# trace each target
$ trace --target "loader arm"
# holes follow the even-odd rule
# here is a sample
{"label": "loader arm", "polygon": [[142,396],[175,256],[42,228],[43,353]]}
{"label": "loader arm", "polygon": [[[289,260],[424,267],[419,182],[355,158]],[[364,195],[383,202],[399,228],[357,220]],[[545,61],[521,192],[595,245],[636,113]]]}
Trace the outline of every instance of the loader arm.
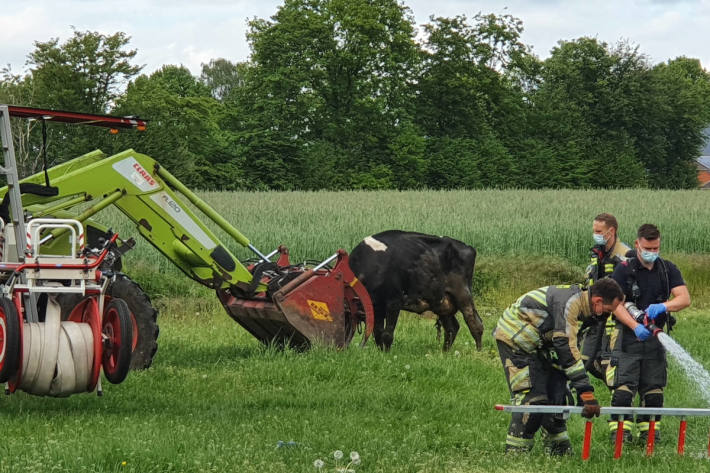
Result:
{"label": "loader arm", "polygon": [[[5,115],[95,126],[145,129],[145,121],[134,117],[118,117],[0,105],[0,120],[4,154],[10,156],[8,187],[0,189],[0,218],[13,225],[14,242],[6,241],[3,258],[12,253],[19,260],[35,256],[33,252],[40,246],[51,251],[62,248],[69,239],[58,226],[43,233],[25,236],[24,220],[42,217],[71,217],[83,223],[83,231],[97,240],[107,229],[91,218],[109,205],[114,205],[132,221],[140,234],[192,279],[214,290],[228,315],[263,343],[305,349],[317,340],[340,348],[347,347],[361,323],[365,323],[364,344],[374,327],[374,313],[369,294],[350,268],[347,252],[340,250],[324,261],[312,267],[306,263],[294,266],[289,262],[287,249],[280,246],[278,262],[272,262],[252,245],[248,239],[152,158],[130,149],[109,157],[97,150],[20,180],[17,176],[8,129]],[[185,199],[239,244],[252,250],[260,260],[247,269],[181,199]],[[139,338],[147,342],[142,346],[151,358],[155,351],[157,332],[155,310],[131,314],[139,326],[138,319],[150,319],[148,324],[138,330]],[[117,247],[108,266],[113,270],[123,250]],[[33,237],[41,241],[24,241]]]}
{"label": "loader arm", "polygon": [[[250,246],[249,240],[149,156],[131,150],[127,150],[109,157],[98,150],[66,162],[48,170],[51,186],[57,188],[56,195],[51,196],[34,193],[22,193],[23,207],[37,216],[65,210],[83,201],[92,201],[92,205],[76,217],[81,221],[85,221],[108,205],[114,205],[133,222],[141,235],[193,280],[214,289],[235,287],[245,289],[252,280],[252,275],[241,263],[178,196],[179,192],[242,246]],[[44,183],[44,173],[38,173],[19,181],[41,187]],[[53,239],[59,242],[61,235],[54,234]],[[0,188],[0,198],[8,191]]]}

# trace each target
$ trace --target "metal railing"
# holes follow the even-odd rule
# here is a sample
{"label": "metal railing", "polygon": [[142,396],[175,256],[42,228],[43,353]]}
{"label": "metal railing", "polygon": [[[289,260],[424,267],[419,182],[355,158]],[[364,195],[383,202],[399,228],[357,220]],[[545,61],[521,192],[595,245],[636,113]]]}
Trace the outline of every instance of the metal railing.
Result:
{"label": "metal railing", "polygon": [[[641,407],[601,407],[599,415],[645,415],[650,417],[648,435],[646,446],[646,456],[652,456],[654,448],[656,416],[671,416],[680,418],[680,424],[678,437],[677,454],[684,455],[687,424],[686,417],[710,417],[710,409],[694,408],[663,408]],[[580,406],[546,405],[528,405],[516,406],[499,404],[495,406],[495,410],[517,413],[560,414],[567,418],[572,414],[581,414],[584,408]],[[588,460],[590,456],[592,427],[592,420],[586,420],[582,454],[582,460]],[[614,458],[618,460],[621,456],[623,445],[623,420],[619,420],[615,439]],[[707,453],[710,455],[710,434]]]}

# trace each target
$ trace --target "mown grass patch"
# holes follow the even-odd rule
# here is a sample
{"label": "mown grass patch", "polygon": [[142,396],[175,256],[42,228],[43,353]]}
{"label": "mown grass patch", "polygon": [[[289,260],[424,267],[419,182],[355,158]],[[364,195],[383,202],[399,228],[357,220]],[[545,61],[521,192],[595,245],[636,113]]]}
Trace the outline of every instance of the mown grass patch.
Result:
{"label": "mown grass patch", "polygon": [[[463,191],[459,192],[210,193],[202,196],[265,252],[284,242],[291,247],[293,259],[326,257],[340,247],[350,250],[364,236],[392,227],[453,236],[477,247],[479,254],[474,290],[486,328],[483,348],[479,353],[463,327],[451,353],[443,354],[431,319],[403,314],[391,353],[381,353],[371,345],[361,351],[355,344],[341,353],[321,346],[305,353],[266,349],[226,316],[212,292],[189,280],[143,240],[126,258],[126,272],[139,281],[160,309],[160,347],[151,370],[131,373],[121,386],[105,385],[106,396],[82,395],[64,399],[36,398],[21,393],[1,400],[0,413],[4,439],[0,444],[0,472],[212,472],[235,471],[274,472],[313,472],[316,458],[325,461],[324,471],[332,472],[346,465],[333,459],[333,451],[358,451],[363,462],[353,469],[364,472],[445,472],[636,471],[645,467],[659,472],[710,471],[705,455],[710,419],[690,419],[686,458],[674,455],[678,419],[663,419],[664,441],[653,458],[646,459],[640,446],[629,447],[622,459],[614,462],[604,419],[595,420],[592,460],[583,463],[579,457],[584,422],[575,416],[568,425],[578,455],[563,459],[546,458],[538,445],[532,455],[509,457],[502,454],[509,415],[492,410],[495,404],[508,402],[508,393],[490,332],[503,308],[528,289],[548,284],[571,282],[580,278],[588,255],[591,218],[603,210],[618,215],[623,240],[633,240],[633,228],[647,221],[658,223],[664,235],[664,255],[679,264],[690,287],[694,309],[680,313],[675,336],[697,360],[710,367],[710,347],[705,341],[710,277],[709,194],[700,192],[614,191]],[[667,406],[705,407],[694,385],[671,363]],[[124,236],[137,235],[115,210],[101,217]],[[609,392],[597,382],[597,391],[602,404],[609,404]],[[242,257],[249,253],[230,244],[230,248]],[[295,441],[295,446],[280,446],[279,442]]]}
{"label": "mown grass patch", "polygon": [[[494,405],[509,400],[494,342],[487,332],[481,352],[476,351],[470,335],[462,330],[451,353],[441,353],[432,320],[403,313],[391,353],[381,353],[370,343],[364,350],[353,346],[341,352],[318,346],[309,352],[279,351],[263,347],[227,317],[217,305],[183,298],[178,301],[159,301],[162,310],[160,349],[151,370],[131,373],[121,386],[104,385],[106,396],[80,395],[65,399],[37,398],[20,393],[3,399],[0,414],[4,436],[0,448],[0,471],[200,472],[245,471],[274,472],[292,471],[313,472],[315,459],[325,460],[325,471],[336,471],[335,450],[358,452],[363,462],[354,469],[363,472],[415,472],[594,471],[637,471],[640,466],[658,471],[710,471],[710,463],[699,457],[705,451],[710,420],[690,419],[686,459],[673,453],[677,419],[663,419],[665,440],[652,460],[644,458],[641,447],[630,447],[621,461],[613,461],[604,419],[595,421],[592,461],[583,463],[578,457],[551,460],[541,453],[539,445],[531,456],[510,458],[502,453],[509,415],[492,410]],[[710,347],[697,341],[706,324],[706,313],[695,311],[683,316],[674,335],[701,361],[710,360]],[[667,406],[704,407],[695,386],[672,364]],[[570,434],[579,454],[583,430],[582,420],[576,416],[569,421]],[[500,307],[482,307],[487,331],[492,328]],[[598,384],[598,392],[603,404],[608,404],[608,393]],[[278,448],[279,441],[297,443]]]}

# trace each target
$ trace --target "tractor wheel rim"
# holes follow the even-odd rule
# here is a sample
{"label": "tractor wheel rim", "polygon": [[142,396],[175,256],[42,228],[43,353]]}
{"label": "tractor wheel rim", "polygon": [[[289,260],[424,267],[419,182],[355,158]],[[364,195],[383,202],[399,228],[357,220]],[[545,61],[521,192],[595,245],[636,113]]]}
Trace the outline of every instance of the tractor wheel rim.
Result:
{"label": "tractor wheel rim", "polygon": [[[129,310],[132,327],[132,336],[131,353],[133,353],[138,345],[139,335],[139,330],[137,320],[133,311],[132,311],[129,306]],[[106,300],[107,302],[111,300],[111,296],[106,296]]]}
{"label": "tractor wheel rim", "polygon": [[105,313],[103,334],[106,336],[106,342],[104,346],[104,358],[107,363],[109,372],[114,372],[117,367],[121,338],[120,325],[118,313],[116,309],[112,308]]}

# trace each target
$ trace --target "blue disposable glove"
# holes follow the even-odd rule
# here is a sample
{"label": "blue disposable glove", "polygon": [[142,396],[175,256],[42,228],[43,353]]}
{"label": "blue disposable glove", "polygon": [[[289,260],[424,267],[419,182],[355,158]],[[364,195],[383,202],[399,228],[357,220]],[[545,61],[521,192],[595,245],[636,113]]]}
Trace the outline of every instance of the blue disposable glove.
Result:
{"label": "blue disposable glove", "polygon": [[664,314],[667,310],[665,305],[662,303],[657,303],[649,305],[646,311],[649,319],[653,320],[660,315]]}
{"label": "blue disposable glove", "polygon": [[647,328],[640,324],[634,328],[634,332],[637,337],[640,341],[644,341],[648,339],[651,335],[651,333]]}

